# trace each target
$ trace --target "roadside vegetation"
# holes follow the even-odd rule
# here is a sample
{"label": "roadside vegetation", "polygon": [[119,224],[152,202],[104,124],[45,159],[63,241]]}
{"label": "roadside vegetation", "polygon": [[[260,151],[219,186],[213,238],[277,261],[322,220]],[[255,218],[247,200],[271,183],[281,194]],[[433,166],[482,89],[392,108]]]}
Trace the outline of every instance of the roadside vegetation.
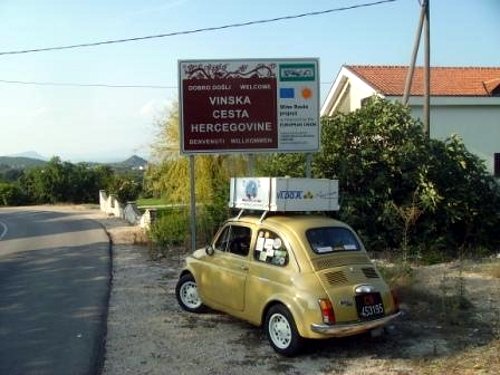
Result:
{"label": "roadside vegetation", "polygon": [[[482,257],[494,254],[500,249],[500,185],[487,171],[483,162],[467,150],[460,138],[455,135],[443,142],[425,137],[420,122],[412,118],[407,107],[373,97],[357,111],[321,120],[321,150],[312,157],[312,177],[339,179],[341,209],[332,215],[350,224],[361,236],[368,250],[378,256],[385,254],[406,264],[429,264],[467,257]],[[179,113],[175,104],[166,110],[157,123],[158,132],[152,148],[152,158],[145,172],[118,171],[109,166],[83,163],[73,164],[54,157],[47,163],[22,169],[0,169],[0,206],[54,203],[97,203],[99,189],[104,189],[109,194],[115,194],[120,202],[137,201],[141,207],[157,207],[157,219],[150,232],[150,237],[160,253],[175,245],[189,244],[190,190],[190,159],[180,154]],[[243,154],[195,156],[197,237],[200,245],[205,244],[219,226],[231,213],[228,208],[229,178],[235,176],[305,176],[306,154],[261,154],[253,157]]]}
{"label": "roadside vegetation", "polygon": [[[152,148],[152,158],[145,175],[145,189],[150,197],[159,198],[163,202],[167,202],[167,207],[160,206],[157,211],[157,221],[151,226],[150,235],[153,242],[151,246],[153,257],[163,256],[177,245],[183,245],[189,248],[190,236],[190,198],[189,159],[180,154],[179,114],[178,107],[174,105],[168,109],[164,116],[157,123],[158,134]],[[228,218],[229,178],[237,176],[244,176],[248,171],[248,157],[243,155],[204,155],[195,157],[195,166],[196,182],[195,189],[197,208],[196,214],[197,236],[199,244],[206,244],[222,221]]]}
{"label": "roadside vegetation", "polygon": [[8,169],[0,174],[0,206],[14,206],[36,204],[74,203],[97,203],[99,190],[103,189],[110,193],[115,194],[120,202],[135,201],[142,191],[142,172],[130,172],[116,171],[112,167],[105,165],[93,165],[85,163],[74,164],[62,161],[57,157],[53,157],[49,162],[38,165],[20,169]]}
{"label": "roadside vegetation", "polygon": [[[500,249],[499,215],[500,211],[500,188],[481,160],[468,151],[458,135],[442,141],[427,138],[423,132],[421,123],[411,117],[408,109],[400,104],[374,98],[355,112],[322,119],[321,149],[312,159],[312,177],[338,179],[339,183],[341,209],[333,215],[350,224],[361,236],[368,250],[377,254],[387,254],[406,263],[436,263],[469,256],[478,257],[491,255]],[[227,208],[229,177],[246,175],[303,177],[305,173],[306,154],[272,154],[256,157],[252,162],[255,171],[250,172],[248,156],[241,155],[213,155],[196,156],[195,161],[198,238],[205,240],[230,213]],[[172,106],[158,123],[158,134],[153,148],[155,162],[151,163],[145,177],[145,186],[151,196],[173,205],[189,216],[189,160],[179,153],[179,126],[178,107]],[[167,233],[171,225],[168,219],[160,219],[150,232],[154,240],[164,247],[161,233]],[[167,211],[159,215],[172,215]],[[184,233],[190,233],[187,226]]]}

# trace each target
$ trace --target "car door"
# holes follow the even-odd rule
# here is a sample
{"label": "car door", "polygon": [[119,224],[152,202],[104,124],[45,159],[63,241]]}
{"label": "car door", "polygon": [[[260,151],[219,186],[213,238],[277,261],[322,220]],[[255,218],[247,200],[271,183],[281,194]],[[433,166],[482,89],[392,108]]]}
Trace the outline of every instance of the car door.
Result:
{"label": "car door", "polygon": [[209,274],[206,281],[201,287],[205,289],[205,296],[216,303],[231,309],[239,311],[243,310],[245,306],[245,288],[247,280],[249,265],[249,261],[248,257],[250,246],[252,231],[248,226],[237,224],[227,224],[216,239],[213,245],[215,251],[211,258]]}

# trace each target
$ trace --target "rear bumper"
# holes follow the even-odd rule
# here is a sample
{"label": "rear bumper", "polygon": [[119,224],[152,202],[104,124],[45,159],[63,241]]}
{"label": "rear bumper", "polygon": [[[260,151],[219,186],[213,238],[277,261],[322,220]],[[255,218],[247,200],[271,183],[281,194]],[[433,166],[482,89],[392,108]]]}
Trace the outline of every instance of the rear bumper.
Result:
{"label": "rear bumper", "polygon": [[382,326],[386,324],[393,319],[401,315],[401,311],[396,313],[379,319],[367,321],[345,324],[337,324],[333,325],[321,324],[311,324],[311,330],[316,333],[323,334],[327,336],[336,337],[348,336],[364,332],[369,330],[375,328]]}

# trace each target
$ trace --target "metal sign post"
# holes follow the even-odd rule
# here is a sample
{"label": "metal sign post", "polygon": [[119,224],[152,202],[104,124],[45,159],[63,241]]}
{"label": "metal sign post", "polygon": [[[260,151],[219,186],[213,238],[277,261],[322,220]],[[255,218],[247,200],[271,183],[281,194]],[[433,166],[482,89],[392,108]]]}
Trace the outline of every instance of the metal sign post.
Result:
{"label": "metal sign post", "polygon": [[195,185],[195,162],[194,155],[190,155],[189,162],[190,160],[190,198],[191,220],[191,248],[193,252],[196,248],[196,208]]}

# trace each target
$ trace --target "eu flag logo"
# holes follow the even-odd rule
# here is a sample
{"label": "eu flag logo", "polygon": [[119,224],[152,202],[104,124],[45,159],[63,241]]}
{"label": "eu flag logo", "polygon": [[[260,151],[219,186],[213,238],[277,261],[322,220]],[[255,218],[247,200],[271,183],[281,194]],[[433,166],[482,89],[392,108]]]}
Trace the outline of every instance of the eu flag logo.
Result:
{"label": "eu flag logo", "polygon": [[290,99],[295,97],[295,92],[294,88],[280,88],[280,98],[285,99]]}

